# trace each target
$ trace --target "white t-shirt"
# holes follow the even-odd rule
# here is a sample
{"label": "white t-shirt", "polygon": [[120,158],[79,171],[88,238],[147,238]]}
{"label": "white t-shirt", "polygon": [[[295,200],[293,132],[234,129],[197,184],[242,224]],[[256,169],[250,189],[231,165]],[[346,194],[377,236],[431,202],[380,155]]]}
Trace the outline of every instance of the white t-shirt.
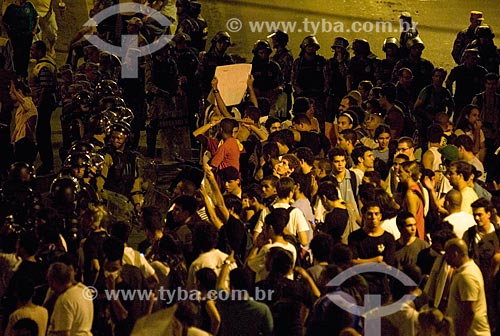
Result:
{"label": "white t-shirt", "polygon": [[126,246],[124,250],[124,254],[122,260],[123,264],[126,264],[134,266],[140,269],[143,276],[147,279],[155,274],[155,270],[153,268],[145,258],[142,254],[130,247]]}
{"label": "white t-shirt", "polygon": [[[305,232],[309,230],[309,226],[306,220],[304,215],[300,209],[295,208],[290,211],[290,219],[287,225],[284,230],[288,234],[296,237],[299,232]],[[259,233],[263,231],[265,217],[270,213],[269,208],[263,209],[254,229],[254,232]],[[291,205],[284,203],[276,203],[272,206],[275,208],[281,208],[288,209]]]}
{"label": "white t-shirt", "polygon": [[84,298],[89,296],[87,292],[89,289],[81,283],[78,283],[68,289],[58,297],[52,314],[50,318],[49,332],[65,331],[70,330],[69,334],[72,336],[93,336],[91,331],[94,314],[93,301]]}
{"label": "white t-shirt", "polygon": [[396,215],[395,217],[387,219],[381,222],[381,226],[386,232],[391,233],[394,237],[395,241],[399,239],[401,235],[396,223],[396,217],[397,219]]}
{"label": "white t-shirt", "polygon": [[467,229],[477,224],[476,223],[473,216],[469,213],[462,211],[455,213],[451,214],[443,219],[444,222],[447,222],[453,226],[453,231],[457,236],[458,238],[462,238]]}
{"label": "white t-shirt", "polygon": [[22,319],[27,318],[34,320],[38,326],[38,336],[45,336],[47,328],[48,318],[48,312],[46,308],[32,304],[21,307],[10,314],[7,327],[6,326],[5,335],[12,335],[12,328],[14,324],[18,321]]}
{"label": "white t-shirt", "polygon": [[461,210],[468,213],[472,215],[472,211],[471,204],[478,199],[477,193],[471,187],[467,187],[462,190],[461,191],[462,197],[462,201]]}
{"label": "white t-shirt", "polygon": [[[293,256],[293,260],[294,266],[296,261],[297,255],[295,247],[291,243],[283,244],[279,242],[267,244],[261,248],[256,257],[248,261],[248,266],[256,273],[255,282],[258,282],[267,278],[269,272],[267,271],[265,266],[266,256],[270,249],[274,247],[280,247],[286,250],[291,252]],[[293,281],[293,273],[288,277]]]}
{"label": "white t-shirt", "polygon": [[[228,256],[227,254],[217,249],[212,249],[212,250],[201,254],[193,261],[189,268],[188,274],[187,285],[187,289],[194,289],[196,286],[196,272],[203,268],[212,268],[218,277],[224,263]],[[234,263],[229,266],[231,270],[238,266]]]}

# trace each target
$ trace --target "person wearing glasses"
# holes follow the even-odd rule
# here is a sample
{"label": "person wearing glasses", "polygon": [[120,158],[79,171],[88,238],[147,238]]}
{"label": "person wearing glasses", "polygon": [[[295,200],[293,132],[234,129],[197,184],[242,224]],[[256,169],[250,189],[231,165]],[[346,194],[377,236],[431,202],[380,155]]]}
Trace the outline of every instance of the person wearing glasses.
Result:
{"label": "person wearing glasses", "polygon": [[416,160],[415,155],[415,149],[413,140],[409,137],[402,137],[398,139],[397,154],[404,154],[408,156],[409,160],[410,161],[414,161]]}

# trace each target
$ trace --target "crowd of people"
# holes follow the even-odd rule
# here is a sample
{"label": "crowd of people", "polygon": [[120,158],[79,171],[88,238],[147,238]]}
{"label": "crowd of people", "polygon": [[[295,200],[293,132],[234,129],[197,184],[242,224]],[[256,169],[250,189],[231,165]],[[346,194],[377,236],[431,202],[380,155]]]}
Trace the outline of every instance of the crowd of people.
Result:
{"label": "crowd of people", "polygon": [[[336,304],[331,295],[348,294],[353,306],[364,307],[366,295],[379,295],[382,304],[401,306],[395,313],[381,317],[382,335],[498,335],[500,328],[500,213],[499,174],[500,118],[499,53],[481,11],[470,11],[470,25],[457,35],[451,54],[458,65],[448,71],[422,57],[426,45],[405,11],[400,18],[406,28],[399,38],[387,36],[382,47],[385,58],[376,57],[367,40],[334,37],[331,59],[319,55],[320,45],[315,36],[304,37],[297,58],[288,47],[288,33],[279,30],[255,43],[246,93],[240,104],[228,107],[220,90],[227,90],[214,75],[217,67],[245,61],[227,52],[232,44],[230,33],[218,31],[207,44],[208,29],[197,0],[178,0],[174,39],[153,54],[139,57],[139,50],[173,28],[160,26],[148,13],[123,13],[103,21],[92,33],[117,44],[122,34],[132,35],[128,54],[122,59],[87,42],[83,29],[71,42],[66,64],[58,69],[51,53],[53,46],[30,38],[38,32],[38,13],[32,4],[24,0],[9,6],[3,18],[14,52],[0,53],[0,145],[1,149],[0,308],[3,335],[144,335],[148,329],[154,334],[223,335],[361,335],[367,319],[382,315],[378,307],[359,315]],[[144,162],[182,161],[182,169],[171,183],[166,204],[155,204],[150,197],[157,181],[146,173]],[[334,286],[331,280],[354,265],[379,264],[412,280],[412,287],[383,273],[359,273]],[[51,115],[59,105],[62,109],[61,171],[54,173]],[[131,233],[140,229],[147,238],[137,246],[129,246]],[[96,1],[92,16],[115,3],[111,1]],[[137,66],[137,78],[123,78],[120,74]],[[166,3],[156,1],[150,6],[166,14]],[[36,175],[52,179],[48,189]],[[146,149],[138,146],[145,129]],[[192,147],[200,150],[200,158],[192,158]],[[27,66],[30,57],[37,61],[32,69]],[[38,156],[41,166],[33,168]]]}

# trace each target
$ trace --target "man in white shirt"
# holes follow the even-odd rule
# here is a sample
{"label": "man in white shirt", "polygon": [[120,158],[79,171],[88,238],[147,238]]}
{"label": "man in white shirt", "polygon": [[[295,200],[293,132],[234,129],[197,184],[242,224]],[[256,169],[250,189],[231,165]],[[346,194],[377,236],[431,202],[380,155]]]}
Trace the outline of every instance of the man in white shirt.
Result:
{"label": "man in white shirt", "polygon": [[443,219],[443,222],[447,222],[453,227],[453,231],[456,235],[456,236],[461,238],[466,231],[471,227],[475,225],[475,221],[473,216],[469,213],[465,212],[461,210],[462,200],[462,195],[457,189],[452,189],[446,194],[444,204],[445,209],[448,211],[449,215]]}
{"label": "man in white shirt", "polygon": [[472,174],[472,168],[470,164],[464,161],[452,161],[449,168],[446,173],[446,174],[452,187],[457,190],[462,194],[462,199],[461,210],[470,214],[472,214],[472,210],[471,205],[474,201],[478,199],[476,192],[470,187],[469,187],[467,182]]}

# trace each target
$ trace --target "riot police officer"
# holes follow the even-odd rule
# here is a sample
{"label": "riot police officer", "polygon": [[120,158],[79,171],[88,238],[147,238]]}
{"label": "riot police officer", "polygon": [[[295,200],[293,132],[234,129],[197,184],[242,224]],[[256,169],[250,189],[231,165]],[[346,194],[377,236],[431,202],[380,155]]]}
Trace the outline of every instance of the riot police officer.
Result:
{"label": "riot police officer", "polygon": [[375,72],[375,82],[376,86],[382,86],[383,84],[391,81],[393,69],[400,58],[399,50],[400,50],[398,38],[394,37],[389,37],[384,40],[382,50],[385,54],[386,58],[379,61],[376,67]]}
{"label": "riot police officer", "polygon": [[220,31],[212,38],[210,49],[206,52],[201,52],[199,56],[199,66],[197,71],[202,87],[202,97],[206,98],[211,90],[211,82],[215,74],[216,67],[226,65],[233,64],[234,62],[230,55],[226,54],[228,47],[231,46],[231,38],[228,32]]}
{"label": "riot police officer", "polygon": [[141,207],[143,202],[142,183],[142,179],[139,175],[139,168],[137,163],[138,159],[138,154],[130,150],[127,146],[127,142],[131,132],[130,126],[124,122],[119,122],[112,125],[109,144],[99,151],[104,156],[105,162],[101,175],[97,179],[97,188],[98,192],[102,192],[106,190],[123,195],[128,198],[137,209]]}
{"label": "riot police officer", "polygon": [[287,115],[292,106],[292,101],[291,97],[292,93],[291,77],[293,62],[293,54],[287,46],[289,39],[288,33],[278,30],[267,36],[272,42],[272,47],[276,50],[272,58],[280,67],[284,81],[284,87],[283,91],[286,96],[286,106],[282,108],[278,97],[277,107],[278,117],[283,118],[288,118]]}
{"label": "riot police officer", "polygon": [[326,59],[322,56],[316,53],[320,49],[320,45],[316,37],[311,35],[304,38],[300,46],[301,50],[299,57],[293,62],[292,77],[292,85],[294,89],[294,93],[295,97],[306,97],[314,100],[314,106],[318,120],[322,129],[324,129],[325,117],[325,80],[324,71],[326,64]]}

